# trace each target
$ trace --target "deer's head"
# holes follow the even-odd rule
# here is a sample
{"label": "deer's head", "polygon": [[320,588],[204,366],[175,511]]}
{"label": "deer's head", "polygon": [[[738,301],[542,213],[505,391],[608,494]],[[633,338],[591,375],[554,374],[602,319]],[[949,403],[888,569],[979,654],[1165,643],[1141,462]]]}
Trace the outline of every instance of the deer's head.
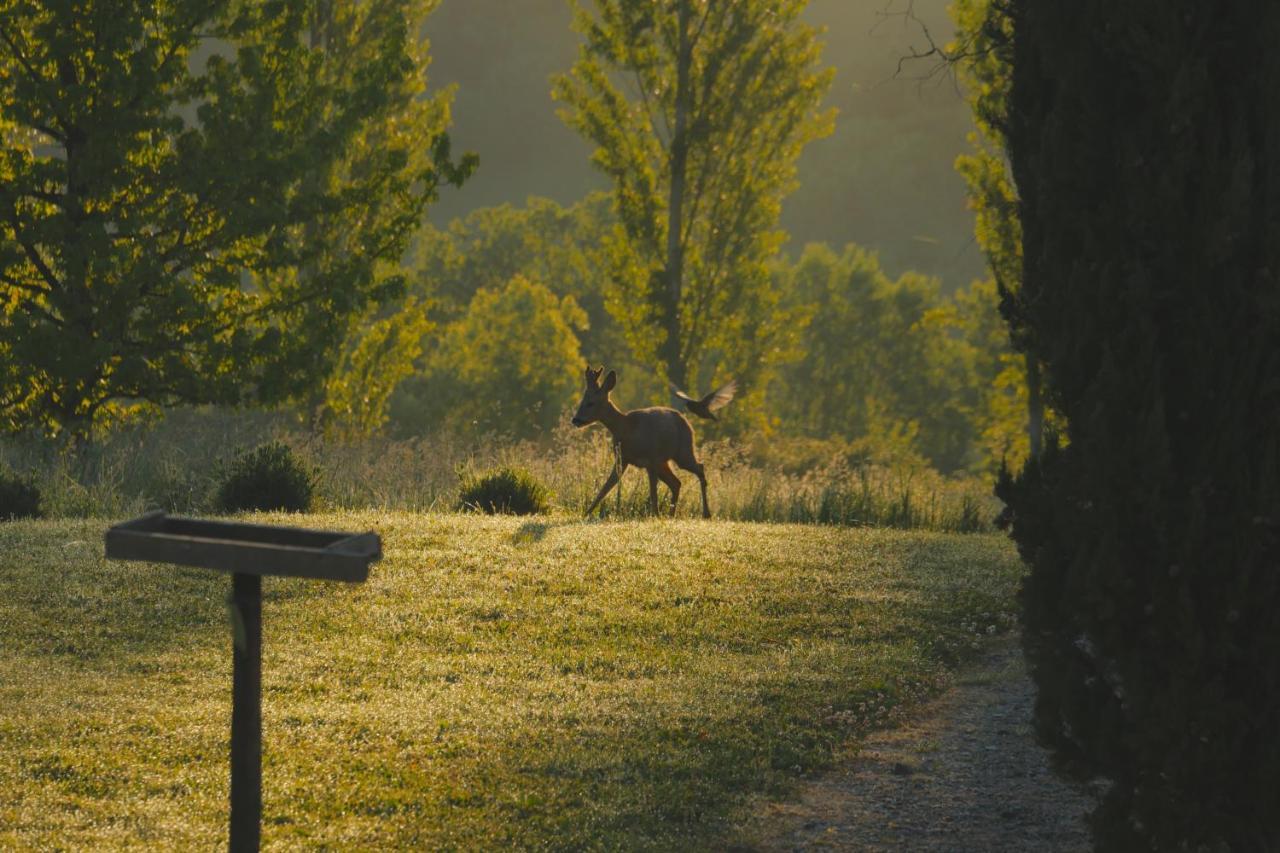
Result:
{"label": "deer's head", "polygon": [[615,387],[617,379],[615,371],[610,370],[601,383],[600,378],[604,368],[593,369],[589,365],[585,372],[586,383],[584,393],[578,409],[571,422],[575,427],[584,427],[599,420],[607,408],[610,391]]}

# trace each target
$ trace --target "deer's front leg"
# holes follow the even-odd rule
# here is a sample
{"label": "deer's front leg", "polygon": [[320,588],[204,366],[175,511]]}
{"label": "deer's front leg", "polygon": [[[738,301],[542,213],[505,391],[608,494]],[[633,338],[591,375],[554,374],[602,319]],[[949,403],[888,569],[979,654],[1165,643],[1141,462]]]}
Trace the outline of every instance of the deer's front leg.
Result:
{"label": "deer's front leg", "polygon": [[617,467],[612,468],[608,477],[585,515],[589,518],[608,493],[619,481],[620,477],[620,473],[625,471],[626,466],[624,463],[621,468]]}

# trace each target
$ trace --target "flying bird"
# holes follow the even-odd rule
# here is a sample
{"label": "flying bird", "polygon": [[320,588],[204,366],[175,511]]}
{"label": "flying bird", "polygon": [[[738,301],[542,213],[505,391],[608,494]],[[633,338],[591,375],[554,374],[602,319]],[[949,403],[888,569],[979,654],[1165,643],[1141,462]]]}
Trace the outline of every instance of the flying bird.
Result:
{"label": "flying bird", "polygon": [[693,398],[672,384],[671,389],[675,396],[683,403],[686,410],[705,419],[718,420],[714,412],[724,407],[733,399],[737,389],[736,380],[730,380],[716,390],[699,399]]}

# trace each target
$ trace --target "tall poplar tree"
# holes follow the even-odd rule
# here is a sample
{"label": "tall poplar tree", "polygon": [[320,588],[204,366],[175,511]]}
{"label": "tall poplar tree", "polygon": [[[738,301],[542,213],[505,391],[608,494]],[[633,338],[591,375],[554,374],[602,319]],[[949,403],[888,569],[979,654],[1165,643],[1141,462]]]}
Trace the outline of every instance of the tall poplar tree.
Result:
{"label": "tall poplar tree", "polygon": [[611,242],[613,283],[609,303],[637,356],[678,385],[706,385],[715,369],[740,376],[748,386],[768,369],[790,327],[765,265],[784,239],[777,227],[782,199],[794,185],[795,162],[805,144],[831,131],[832,113],[818,111],[833,74],[820,68],[819,33],[799,20],[805,0],[661,0],[594,0],[591,11],[579,7],[575,24],[585,39],[575,66],[555,81],[554,96],[566,105],[563,118],[596,146],[594,161],[612,180],[619,222]]}
{"label": "tall poplar tree", "polygon": [[139,407],[183,403],[274,403],[322,384],[353,314],[400,285],[379,266],[399,256],[441,181],[461,181],[468,167],[455,167],[448,156],[448,96],[422,100],[424,61],[415,36],[424,3],[383,0],[361,4],[324,0],[219,3],[206,1],[50,3],[2,0],[0,15],[0,427],[82,435]]}
{"label": "tall poplar tree", "polygon": [[956,168],[966,181],[975,218],[975,237],[987,260],[1001,299],[1001,311],[1009,321],[1015,344],[1023,353],[1020,381],[1025,385],[1028,455],[1033,458],[1041,453],[1046,417],[1042,388],[1041,365],[1016,336],[1022,327],[1022,231],[1018,208],[1018,194],[1009,170],[1005,148],[1008,129],[1009,94],[1012,77],[1012,24],[1008,0],[957,0],[950,9],[958,30],[957,40],[945,51],[957,71],[973,113],[976,129],[970,136],[972,151],[956,159]]}

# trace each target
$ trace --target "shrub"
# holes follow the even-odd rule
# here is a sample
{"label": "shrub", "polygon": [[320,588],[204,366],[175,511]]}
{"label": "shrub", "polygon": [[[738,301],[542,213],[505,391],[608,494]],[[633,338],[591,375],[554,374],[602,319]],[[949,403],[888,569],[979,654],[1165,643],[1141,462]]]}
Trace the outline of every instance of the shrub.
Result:
{"label": "shrub", "polygon": [[32,477],[25,477],[9,472],[0,471],[0,520],[41,516],[41,494]]}
{"label": "shrub", "polygon": [[460,503],[463,508],[480,510],[489,514],[509,514],[520,515],[545,514],[550,509],[550,494],[547,488],[528,471],[517,467],[505,467],[480,477],[463,475]]}
{"label": "shrub", "polygon": [[310,509],[315,486],[316,475],[314,470],[301,461],[288,445],[278,441],[274,441],[237,455],[218,488],[215,503],[217,510],[224,512],[282,510],[292,512],[304,512]]}
{"label": "shrub", "polygon": [[[1014,538],[1032,568],[1024,583],[1024,640],[1037,690],[1036,729],[1070,767],[1110,782],[1092,822],[1099,851],[1280,851],[1280,666],[1280,392],[1280,312],[1276,298],[1280,253],[1280,184],[1273,107],[1280,57],[1266,48],[1280,25],[1280,4],[1165,2],[1159,15],[1134,13],[1133,4],[1018,0],[1013,18],[1009,159],[1023,195],[1013,206],[1022,218],[1022,282],[1004,295],[1017,342],[1044,367],[1046,397],[1066,420],[1063,441],[1047,440],[1042,456],[999,484]],[[1119,46],[1138,38],[1149,44],[1197,44],[1193,75],[1181,58],[1163,62]],[[1117,171],[1116,152],[1141,152]]]}

